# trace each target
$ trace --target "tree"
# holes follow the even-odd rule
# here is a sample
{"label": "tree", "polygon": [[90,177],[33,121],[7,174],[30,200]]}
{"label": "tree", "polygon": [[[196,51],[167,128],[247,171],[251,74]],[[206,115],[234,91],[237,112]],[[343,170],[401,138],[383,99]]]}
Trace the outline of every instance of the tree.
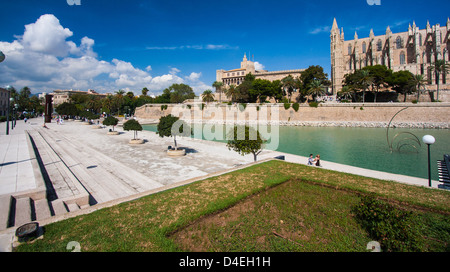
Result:
{"label": "tree", "polygon": [[396,71],[398,72],[393,72],[391,76],[387,80],[389,84],[392,88],[394,90],[398,93],[404,95],[404,102],[406,102],[406,95],[411,92],[413,88],[412,81],[414,76],[411,72],[407,71]]}
{"label": "tree", "polygon": [[144,87],[141,92],[142,94],[142,96],[147,96],[147,95],[149,91],[147,87]]}
{"label": "tree", "polygon": [[228,98],[233,102],[237,101],[236,100],[236,86],[232,84],[230,85],[229,85],[228,89],[226,89],[225,93],[227,97]]}
{"label": "tree", "polygon": [[214,100],[214,96],[211,90],[205,90],[202,95],[202,100],[205,102],[213,102]]}
{"label": "tree", "polygon": [[64,102],[56,107],[55,110],[58,114],[62,115],[77,116],[79,115],[79,111],[75,104],[66,102]]}
{"label": "tree", "polygon": [[237,152],[243,156],[249,154],[253,154],[254,158],[254,161],[257,161],[257,157],[262,151],[263,147],[266,142],[266,140],[261,137],[260,132],[248,126],[242,127],[234,126],[234,128],[229,132],[228,139],[227,147],[231,150],[233,150]]}
{"label": "tree", "polygon": [[120,114],[120,109],[122,105],[123,104],[125,91],[121,90],[117,91],[116,90],[116,95],[114,96],[113,103],[116,108],[117,108],[119,116]]}
{"label": "tree", "polygon": [[183,121],[176,117],[169,114],[169,115],[161,117],[157,126],[157,134],[161,137],[174,137],[174,142],[175,150],[179,149],[178,148],[177,145],[176,136],[186,136],[191,135],[191,130],[189,126]]}
{"label": "tree", "polygon": [[109,116],[103,120],[102,124],[106,126],[113,126],[112,131],[114,131],[114,127],[118,124],[119,120],[116,118],[112,116]]}
{"label": "tree", "polygon": [[137,120],[133,119],[131,119],[124,123],[123,128],[124,130],[128,131],[133,130],[134,132],[134,136],[133,140],[136,140],[137,135],[137,131],[142,131],[142,127]]}
{"label": "tree", "polygon": [[377,95],[380,90],[380,88],[387,87],[388,85],[386,81],[391,75],[392,74],[392,70],[388,69],[385,65],[376,65],[372,66],[368,66],[363,68],[363,70],[368,70],[370,75],[372,78],[372,89],[374,92],[374,102],[376,102]]}
{"label": "tree", "polygon": [[102,107],[104,112],[108,113],[112,113],[113,106],[114,104],[114,97],[112,95],[108,95],[103,99],[102,103]]}
{"label": "tree", "polygon": [[450,64],[446,63],[446,61],[444,60],[438,60],[433,64],[429,67],[429,68],[431,72],[434,71],[435,73],[437,85],[437,95],[436,100],[439,101],[439,93],[440,79],[440,75],[442,74],[444,78],[450,71]]}
{"label": "tree", "polygon": [[323,67],[322,67],[318,65],[316,66],[310,66],[305,70],[302,72],[297,82],[300,92],[306,94],[309,86],[313,80],[319,80],[325,86],[330,86],[331,84],[330,80],[328,79],[328,75],[324,72]]}
{"label": "tree", "polygon": [[185,100],[188,99],[192,99],[196,96],[193,90],[189,85],[184,84],[180,83],[182,84],[172,84],[169,88],[163,91],[166,93],[166,90],[170,91],[168,92],[170,96],[170,103],[181,103]]}
{"label": "tree", "polygon": [[213,86],[216,90],[216,93],[219,93],[219,100],[220,104],[222,102],[221,100],[221,96],[222,92],[223,82],[216,81],[212,84],[212,88]]}
{"label": "tree", "polygon": [[365,93],[369,86],[372,85],[373,81],[373,78],[368,70],[359,70],[360,74],[360,85],[362,86],[363,94],[363,101],[361,102],[365,103]]}
{"label": "tree", "polygon": [[313,100],[315,100],[315,97],[321,95],[322,95],[326,92],[323,89],[324,87],[321,81],[316,79],[309,84],[308,93],[309,94],[313,96]]}
{"label": "tree", "polygon": [[417,92],[417,102],[419,102],[420,94],[421,93],[421,89],[425,89],[425,88],[427,81],[424,77],[423,75],[419,74],[415,75],[414,75],[412,79],[413,90],[416,92]]}
{"label": "tree", "polygon": [[294,79],[291,75],[287,75],[289,76],[284,77],[281,81],[283,89],[286,95],[288,96],[289,102],[291,102],[291,98],[292,94],[295,90],[295,86],[296,86]]}
{"label": "tree", "polygon": [[343,86],[341,90],[337,94],[338,96],[343,98],[347,100],[350,99],[352,99],[353,96],[355,91],[351,86]]}

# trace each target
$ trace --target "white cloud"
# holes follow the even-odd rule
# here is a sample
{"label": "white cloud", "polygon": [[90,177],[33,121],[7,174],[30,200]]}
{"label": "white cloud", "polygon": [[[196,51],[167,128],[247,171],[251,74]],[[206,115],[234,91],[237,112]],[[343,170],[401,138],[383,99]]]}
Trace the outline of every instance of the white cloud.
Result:
{"label": "white cloud", "polygon": [[314,29],[309,32],[311,34],[315,34],[313,35],[326,32],[330,32],[331,31],[331,27],[329,26],[321,26],[323,27],[318,27]]}
{"label": "white cloud", "polygon": [[74,41],[66,40],[74,35],[70,29],[63,27],[54,15],[46,14],[38,18],[36,22],[25,26],[25,30],[23,36],[17,36],[12,43],[0,41],[0,50],[6,55],[6,59],[0,66],[0,85],[11,85],[19,89],[25,86],[30,87],[35,92],[50,92],[56,89],[78,89],[82,90],[93,89],[99,92],[112,92],[119,89],[140,91],[144,86],[156,93],[160,92],[164,89],[175,83],[195,84],[194,91],[207,86],[199,80],[202,74],[193,72],[187,77],[180,76],[181,70],[173,66],[167,74],[152,77],[149,73],[153,67],[149,65],[143,70],[134,67],[132,63],[117,59],[110,61],[99,60],[96,52],[94,52],[95,40],[85,36],[81,39],[79,47]]}
{"label": "white cloud", "polygon": [[255,63],[254,61],[255,66],[255,70],[264,70],[265,66],[262,64],[256,61]]}
{"label": "white cloud", "polygon": [[206,45],[191,45],[171,46],[147,46],[146,49],[149,50],[179,50],[186,49],[205,50],[236,50],[240,48],[237,46],[231,46],[227,44],[217,45],[212,44],[208,44]]}
{"label": "white cloud", "polygon": [[196,81],[200,78],[201,74],[201,72],[199,73],[192,72],[187,78],[192,81]]}
{"label": "white cloud", "polygon": [[172,75],[175,75],[180,72],[182,71],[178,69],[174,67],[173,69],[172,67],[169,73]]}

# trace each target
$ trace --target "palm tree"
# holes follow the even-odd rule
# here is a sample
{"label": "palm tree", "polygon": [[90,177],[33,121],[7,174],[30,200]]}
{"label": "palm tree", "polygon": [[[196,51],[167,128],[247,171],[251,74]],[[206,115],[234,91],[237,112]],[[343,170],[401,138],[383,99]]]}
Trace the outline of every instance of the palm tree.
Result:
{"label": "palm tree", "polygon": [[417,92],[417,102],[419,102],[419,101],[421,90],[425,88],[427,82],[428,82],[424,77],[424,76],[420,74],[415,74],[412,80],[413,87],[415,92]]}
{"label": "palm tree", "polygon": [[444,60],[437,60],[436,62],[429,67],[430,71],[434,71],[436,76],[437,84],[437,96],[436,101],[440,100],[439,99],[439,93],[440,79],[440,75],[442,74],[444,78],[450,71],[450,64],[446,63],[446,61]]}
{"label": "palm tree", "polygon": [[343,86],[340,92],[338,92],[338,95],[347,100],[349,99],[353,99],[352,98],[354,92],[354,89],[352,87],[348,86]]}
{"label": "palm tree", "polygon": [[235,101],[236,97],[236,86],[232,84],[227,88],[229,89],[226,89],[225,93],[228,99],[229,99],[233,102]]}
{"label": "palm tree", "polygon": [[223,84],[223,82],[216,81],[211,85],[216,89],[216,93],[219,93],[219,100],[220,104],[222,102],[221,100],[221,96]]}
{"label": "palm tree", "polygon": [[314,101],[315,99],[315,97],[318,96],[322,95],[326,92],[323,89],[324,85],[323,85],[321,80],[314,79],[309,85],[308,88],[308,94],[313,96]]}
{"label": "palm tree", "polygon": [[116,105],[118,110],[118,114],[120,115],[120,109],[123,103],[123,96],[125,93],[125,91],[123,90],[118,90],[120,91],[116,91],[116,94],[114,98],[114,101]]}
{"label": "palm tree", "polygon": [[210,102],[214,101],[214,96],[211,90],[205,90],[202,95],[202,100],[205,102]]}
{"label": "palm tree", "polygon": [[142,92],[143,97],[144,96],[147,96],[148,91],[149,92],[148,88],[144,87],[141,92]]}
{"label": "palm tree", "polygon": [[294,79],[291,75],[289,75],[287,76],[281,80],[282,86],[285,92],[288,96],[289,100],[289,103],[291,100],[291,96],[294,91],[296,84],[295,80]]}
{"label": "palm tree", "polygon": [[114,99],[112,95],[107,95],[103,100],[103,104],[102,106],[105,112],[112,113],[112,109],[114,101]]}
{"label": "palm tree", "polygon": [[360,70],[360,74],[361,78],[360,79],[360,83],[363,88],[363,103],[365,103],[365,93],[368,87],[368,86],[372,85],[373,81],[373,77],[371,76],[369,71],[365,70]]}

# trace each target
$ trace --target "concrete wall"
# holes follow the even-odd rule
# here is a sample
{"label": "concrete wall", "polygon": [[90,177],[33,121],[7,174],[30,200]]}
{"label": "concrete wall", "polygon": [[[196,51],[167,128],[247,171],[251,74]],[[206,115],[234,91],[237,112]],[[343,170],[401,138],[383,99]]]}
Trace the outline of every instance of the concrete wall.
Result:
{"label": "concrete wall", "polygon": [[176,105],[167,105],[168,109],[161,111],[161,105],[156,105],[149,104],[136,109],[136,116],[143,121],[157,122],[161,116],[165,116],[171,114],[179,117],[184,120],[194,120],[197,122],[205,122],[224,123],[236,121],[241,122],[246,121],[253,122],[258,121],[262,123],[279,123],[283,125],[304,125],[347,126],[353,122],[353,126],[377,126],[381,127],[386,126],[394,115],[406,107],[408,108],[399,113],[395,118],[394,122],[403,126],[418,127],[431,127],[450,128],[450,103],[420,103],[416,104],[408,103],[373,103],[365,104],[359,103],[321,104],[316,108],[302,104],[297,112],[292,107],[286,110],[283,104],[267,104],[263,105],[255,104],[248,104],[244,110],[237,105],[231,105],[211,103],[205,106],[203,110],[199,109],[201,104],[193,104],[189,110],[187,105],[180,104]]}

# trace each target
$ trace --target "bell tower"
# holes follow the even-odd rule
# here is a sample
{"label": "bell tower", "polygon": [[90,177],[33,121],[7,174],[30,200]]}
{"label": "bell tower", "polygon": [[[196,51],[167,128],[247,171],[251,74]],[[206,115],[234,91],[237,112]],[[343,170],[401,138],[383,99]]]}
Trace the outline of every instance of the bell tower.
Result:
{"label": "bell tower", "polygon": [[333,25],[331,31],[330,37],[331,43],[330,42],[331,62],[331,73],[332,89],[332,93],[335,94],[341,90],[342,86],[342,82],[344,75],[344,68],[345,70],[343,51],[344,37],[344,33],[340,31],[337,23],[336,18],[334,18]]}

